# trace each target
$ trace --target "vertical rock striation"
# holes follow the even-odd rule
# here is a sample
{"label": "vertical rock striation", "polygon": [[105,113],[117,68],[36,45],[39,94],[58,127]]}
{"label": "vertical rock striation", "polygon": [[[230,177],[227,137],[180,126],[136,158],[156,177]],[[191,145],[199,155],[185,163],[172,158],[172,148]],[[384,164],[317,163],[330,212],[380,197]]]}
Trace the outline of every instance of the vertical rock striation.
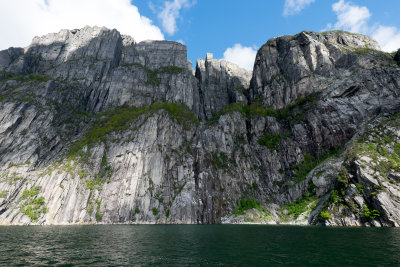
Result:
{"label": "vertical rock striation", "polygon": [[370,37],[342,32],[313,33],[307,32],[270,39],[257,53],[253,74],[231,63],[213,58],[209,53],[205,60],[198,60],[195,74],[187,58],[186,46],[168,41],[147,41],[138,43],[114,30],[96,27],[84,27],[35,38],[29,47],[0,51],[0,224],[152,223],[239,223],[243,222],[348,225],[399,226],[399,190],[400,162],[398,130],[400,70],[395,57],[380,50],[376,42]]}

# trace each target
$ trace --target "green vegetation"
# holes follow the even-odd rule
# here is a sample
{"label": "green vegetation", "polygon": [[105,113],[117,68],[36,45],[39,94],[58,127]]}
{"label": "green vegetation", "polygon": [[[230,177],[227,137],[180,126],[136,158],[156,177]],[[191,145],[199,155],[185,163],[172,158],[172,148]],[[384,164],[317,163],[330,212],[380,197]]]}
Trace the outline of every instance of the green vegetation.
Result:
{"label": "green vegetation", "polygon": [[[291,219],[295,220],[302,214],[307,211],[311,211],[317,204],[317,199],[313,196],[302,195],[304,196],[301,199],[297,198],[296,202],[287,204],[288,205],[281,206],[281,217],[282,221],[286,222],[291,220]],[[288,212],[287,214],[283,214],[284,209],[285,210],[289,211]]]}
{"label": "green vegetation", "polygon": [[158,209],[157,208],[153,208],[152,211],[153,215],[156,216],[158,215]]}
{"label": "green vegetation", "polygon": [[88,208],[88,214],[92,214],[94,209],[94,207],[92,203],[90,201]]}
{"label": "green vegetation", "polygon": [[40,191],[40,187],[36,186],[29,189],[27,189],[23,191],[22,197],[21,197],[24,201],[19,210],[30,218],[32,222],[37,222],[39,217],[43,214],[47,212],[47,209],[45,205],[45,201],[43,196],[39,197],[38,196]]}
{"label": "green vegetation", "polygon": [[41,188],[39,186],[35,186],[35,187],[30,188],[32,189],[27,189],[23,191],[22,198],[23,199],[31,198],[37,196],[39,193]]}
{"label": "green vegetation", "polygon": [[[95,175],[94,179],[92,179],[86,180],[86,187],[90,190],[94,190],[96,189],[100,191],[102,188],[105,182],[109,183],[110,182],[110,178],[112,174],[112,170],[111,167],[108,163],[106,153],[106,151],[103,155],[101,163],[99,172]],[[81,179],[86,178],[88,174],[85,172],[81,171],[78,173]]]}
{"label": "green vegetation", "polygon": [[353,35],[362,35],[358,33],[353,33],[341,30],[330,30],[332,31],[327,31],[321,32],[319,33],[324,35],[330,33],[344,34]]}
{"label": "green vegetation", "polygon": [[344,200],[343,201],[344,191],[342,190],[335,189],[333,190],[332,190],[329,200],[329,202],[333,204],[338,203],[342,203]]}
{"label": "green vegetation", "polygon": [[178,74],[180,73],[185,69],[180,67],[174,66],[166,66],[161,68],[157,70],[153,70],[139,63],[126,63],[121,65],[127,67],[134,66],[143,69],[147,74],[147,84],[149,85],[156,86],[160,85],[161,81],[158,77],[159,74]]}
{"label": "green vegetation", "polygon": [[333,156],[335,156],[340,152],[339,149],[335,148],[335,149],[327,151],[323,153],[315,159],[312,155],[306,154],[304,156],[304,161],[301,163],[293,166],[290,168],[294,171],[296,178],[297,178],[295,182],[298,183],[306,179],[306,176],[316,167],[329,158]]}
{"label": "green vegetation", "polygon": [[81,170],[78,174],[81,179],[83,179],[87,177],[88,175],[86,172],[82,171]]}
{"label": "green vegetation", "polygon": [[184,69],[185,68],[174,66],[167,66],[163,67],[157,72],[162,73],[173,74],[177,74],[181,73]]}
{"label": "green vegetation", "polygon": [[263,210],[259,202],[253,199],[251,199],[247,197],[248,198],[243,198],[238,202],[238,206],[236,208],[234,212],[234,216],[236,217],[244,214],[246,210],[255,209],[261,212],[263,212]]}
{"label": "green vegetation", "polygon": [[260,145],[268,147],[270,149],[278,150],[279,148],[279,144],[281,141],[281,135],[279,134],[272,134],[268,132],[258,140],[258,142]]}
{"label": "green vegetation", "polygon": [[326,219],[330,219],[331,217],[331,215],[327,212],[321,212],[320,215],[321,218]]}
{"label": "green vegetation", "polygon": [[13,185],[13,184],[17,183],[17,181],[25,179],[21,176],[17,176],[19,175],[15,172],[13,172],[8,178],[9,185]]}
{"label": "green vegetation", "polygon": [[360,215],[365,218],[368,219],[374,219],[378,217],[380,217],[380,212],[377,210],[370,210],[366,204],[364,204],[363,207],[363,211]]}
{"label": "green vegetation", "polygon": [[225,106],[219,113],[215,114],[212,118],[207,121],[207,124],[212,124],[217,122],[221,116],[235,112],[238,112],[244,115],[245,115],[245,111],[246,103],[242,102],[235,102],[237,103],[232,103]]}
{"label": "green vegetation", "polygon": [[289,81],[289,80],[284,74],[280,73],[274,75],[272,75],[269,81],[266,82],[266,85],[271,85],[275,82],[279,84],[286,84],[284,83]]}
{"label": "green vegetation", "polygon": [[194,124],[194,125],[198,125],[199,123],[198,119],[196,117],[189,108],[185,105],[181,103],[155,103],[149,107],[154,112],[162,109],[168,112],[170,118],[175,120],[180,124],[186,129],[190,129],[190,126]]}
{"label": "green vegetation", "polygon": [[387,178],[388,174],[392,171],[400,171],[400,143],[396,142],[396,133],[392,132],[388,126],[392,125],[397,127],[398,119],[396,116],[391,119],[385,121],[381,124],[373,128],[368,130],[364,136],[360,137],[356,144],[350,149],[346,156],[346,161],[354,161],[364,156],[366,156],[371,159],[371,163],[367,165],[376,172],[380,172],[380,175]]}
{"label": "green vegetation", "polygon": [[39,74],[30,74],[27,79],[28,81],[35,82],[48,82],[46,81],[50,80],[50,78],[46,76]]}
{"label": "green vegetation", "polygon": [[361,191],[362,195],[364,193],[364,189],[362,185],[358,183],[356,183],[356,186],[360,193]]}
{"label": "green vegetation", "polygon": [[50,78],[41,74],[37,74],[21,75],[16,75],[12,73],[2,71],[4,72],[1,73],[3,77],[0,80],[15,80],[19,82],[46,82],[51,79]]}
{"label": "green vegetation", "polygon": [[101,187],[103,184],[103,179],[99,176],[96,177],[96,178],[92,180],[88,180],[86,181],[86,185],[87,189],[92,190],[93,190],[97,187]]}
{"label": "green vegetation", "polygon": [[0,198],[6,198],[8,195],[9,191],[8,190],[4,190],[0,192]]}
{"label": "green vegetation", "polygon": [[[371,56],[378,60],[382,62],[386,62],[389,66],[394,67],[398,67],[398,65],[393,58],[393,56],[389,53],[371,48],[367,45],[364,46],[366,47],[360,48],[358,47],[344,46],[345,48],[346,49],[351,51],[358,55],[362,55],[364,56],[366,55]],[[381,66],[385,66],[385,64],[381,63]]]}
{"label": "green vegetation", "polygon": [[17,167],[23,166],[26,165],[30,165],[30,163],[31,162],[27,161],[22,163],[17,163],[11,162],[9,163],[8,168]]}
{"label": "green vegetation", "polygon": [[134,221],[132,222],[136,221],[136,215],[140,213],[140,211],[138,207],[136,207],[133,212],[131,216],[131,221]]}
{"label": "green vegetation", "polygon": [[[267,116],[274,117],[278,120],[286,120],[288,119],[297,121],[301,119],[308,110],[315,105],[315,103],[318,94],[312,94],[305,97],[301,97],[297,98],[295,102],[282,109],[275,109],[271,107],[264,109],[261,107],[260,100],[255,100],[249,108],[249,112],[250,116]],[[303,106],[303,108],[296,111],[296,109],[301,106]]]}
{"label": "green vegetation", "polygon": [[223,152],[218,153],[216,152],[212,152],[212,164],[219,169],[228,169],[228,160],[227,155]]}
{"label": "green vegetation", "polygon": [[97,207],[96,209],[95,218],[97,222],[100,222],[102,220],[103,216],[103,215],[101,212],[100,214],[101,202],[100,200],[96,200]]}
{"label": "green vegetation", "polygon": [[187,129],[193,124],[197,125],[199,122],[195,116],[187,106],[181,103],[160,103],[158,102],[146,107],[133,107],[123,106],[102,113],[97,116],[97,120],[95,122],[82,139],[74,144],[70,151],[70,155],[82,154],[81,151],[86,145],[90,147],[99,142],[105,142],[108,135],[114,132],[121,132],[128,129],[131,125],[131,123],[138,119],[138,117],[144,114],[148,115],[148,117],[160,110],[165,110],[168,114],[170,118],[175,120],[186,129]]}
{"label": "green vegetation", "polygon": [[186,181],[180,186],[179,186],[177,194],[180,194],[181,193],[183,189],[186,185],[187,182]]}
{"label": "green vegetation", "polygon": [[[305,97],[300,97],[293,103],[282,109],[275,109],[271,107],[265,108],[263,107],[261,99],[256,99],[249,105],[243,102],[232,103],[224,107],[218,114],[214,115],[211,119],[207,121],[207,124],[212,124],[218,121],[221,116],[229,113],[238,112],[245,116],[249,118],[265,117],[267,116],[274,117],[278,120],[282,120],[291,119],[297,121],[301,119],[304,115],[307,112],[314,106],[318,94],[312,94]],[[298,109],[301,105],[302,109]]]}

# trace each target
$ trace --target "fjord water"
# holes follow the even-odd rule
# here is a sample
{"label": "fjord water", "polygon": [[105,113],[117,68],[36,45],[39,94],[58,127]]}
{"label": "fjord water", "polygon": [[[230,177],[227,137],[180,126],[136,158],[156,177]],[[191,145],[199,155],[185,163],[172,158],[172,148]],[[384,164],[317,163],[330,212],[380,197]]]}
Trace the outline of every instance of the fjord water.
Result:
{"label": "fjord water", "polygon": [[69,266],[91,265],[96,266],[158,266],[191,266],[195,265],[224,266],[238,265],[242,266],[301,265],[333,265],[342,266],[349,265],[372,266],[379,265],[398,266],[400,262],[400,229],[388,228],[337,228],[315,227],[273,226],[245,225],[134,225],[116,225],[112,226],[10,226],[0,227],[0,266],[48,265]]}

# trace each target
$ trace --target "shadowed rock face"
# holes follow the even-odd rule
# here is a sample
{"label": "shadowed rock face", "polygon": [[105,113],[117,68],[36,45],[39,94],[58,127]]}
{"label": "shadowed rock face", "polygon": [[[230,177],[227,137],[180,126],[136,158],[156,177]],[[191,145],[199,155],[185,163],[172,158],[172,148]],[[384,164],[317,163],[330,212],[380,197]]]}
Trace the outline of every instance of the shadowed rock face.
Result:
{"label": "shadowed rock face", "polygon": [[380,51],[376,41],[366,36],[341,32],[316,33],[308,32],[270,39],[258,52],[253,73],[248,72],[231,63],[207,56],[206,60],[198,60],[195,74],[187,58],[186,47],[176,42],[162,41],[135,42],[132,38],[105,28],[88,27],[77,30],[63,30],[57,33],[35,38],[30,46],[24,49],[12,48],[0,52],[0,224],[146,223],[239,223],[243,222],[348,225],[398,226],[400,221],[399,209],[399,127],[397,114],[400,107],[399,92],[400,70],[392,55]]}
{"label": "shadowed rock face", "polygon": [[212,54],[208,54],[206,60],[199,59],[197,62],[196,75],[200,83],[200,95],[201,103],[204,108],[204,119],[210,119],[219,112],[227,105],[234,102],[243,102],[247,103],[247,99],[246,97],[251,77],[251,72],[245,70],[232,63],[222,60],[213,59]]}
{"label": "shadowed rock face", "polygon": [[278,108],[282,108],[296,101],[299,97],[303,97],[315,92],[319,92],[331,86],[333,82],[339,82],[341,78],[347,74],[342,72],[343,68],[349,71],[354,71],[368,64],[363,57],[357,55],[370,50],[380,50],[379,46],[376,41],[369,37],[363,35],[353,34],[350,35],[339,32],[330,32],[323,34],[311,32],[303,32],[294,36],[284,36],[271,39],[260,49],[257,55],[253,76],[252,87],[252,96],[263,97],[265,104]]}

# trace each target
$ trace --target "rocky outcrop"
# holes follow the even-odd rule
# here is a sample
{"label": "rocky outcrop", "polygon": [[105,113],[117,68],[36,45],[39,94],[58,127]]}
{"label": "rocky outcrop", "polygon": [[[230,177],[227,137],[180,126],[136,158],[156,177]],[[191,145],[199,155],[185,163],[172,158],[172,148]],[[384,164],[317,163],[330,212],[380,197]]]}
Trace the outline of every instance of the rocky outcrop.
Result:
{"label": "rocky outcrop", "polygon": [[234,102],[248,102],[246,97],[251,77],[251,72],[245,70],[232,63],[222,60],[213,59],[213,54],[208,53],[205,60],[200,59],[197,61],[196,76],[200,83],[200,95],[201,103],[204,109],[204,119],[210,119],[217,114],[227,105]]}
{"label": "rocky outcrop", "polygon": [[198,60],[195,74],[186,57],[186,47],[178,43],[166,41],[151,41],[136,43],[131,37],[120,35],[118,31],[95,27],[88,27],[78,30],[64,30],[58,33],[35,38],[30,46],[24,49],[11,48],[0,53],[0,224],[152,223],[241,223],[245,222],[344,225],[399,226],[399,204],[397,140],[398,125],[400,70],[392,55],[382,52],[374,40],[366,36],[341,32],[316,33],[304,32],[297,35],[273,38],[259,50],[252,74],[226,61],[213,59],[209,53],[205,60]]}
{"label": "rocky outcrop", "polygon": [[4,70],[15,60],[20,56],[23,55],[24,51],[23,48],[9,48],[9,49],[1,51],[0,52],[0,70]]}
{"label": "rocky outcrop", "polygon": [[379,119],[368,124],[364,133],[353,140],[346,152],[335,186],[330,195],[329,199],[325,204],[320,217],[315,219],[323,222],[328,225],[350,225],[359,226],[363,225],[382,226],[399,226],[400,212],[399,207],[400,203],[399,172],[398,165],[400,162],[399,156],[400,152],[399,133],[399,118],[396,116],[389,119]]}
{"label": "rocky outcrop", "polygon": [[[369,37],[363,35],[353,34],[348,34],[333,31],[322,34],[313,32],[303,32],[294,36],[284,36],[271,39],[260,49],[257,55],[252,83],[252,93],[253,97],[261,97],[266,104],[278,108],[282,108],[296,101],[299,97],[303,97],[315,92],[320,92],[325,90],[333,84],[339,82],[341,77],[348,76],[362,66],[367,66],[371,64],[367,58],[358,56],[367,52],[380,49],[376,41]],[[348,70],[347,74],[340,71],[344,69]],[[356,76],[361,76],[358,72]]]}
{"label": "rocky outcrop", "polygon": [[396,64],[400,64],[400,49],[398,50],[397,51],[394,56],[394,60],[398,63]]}

